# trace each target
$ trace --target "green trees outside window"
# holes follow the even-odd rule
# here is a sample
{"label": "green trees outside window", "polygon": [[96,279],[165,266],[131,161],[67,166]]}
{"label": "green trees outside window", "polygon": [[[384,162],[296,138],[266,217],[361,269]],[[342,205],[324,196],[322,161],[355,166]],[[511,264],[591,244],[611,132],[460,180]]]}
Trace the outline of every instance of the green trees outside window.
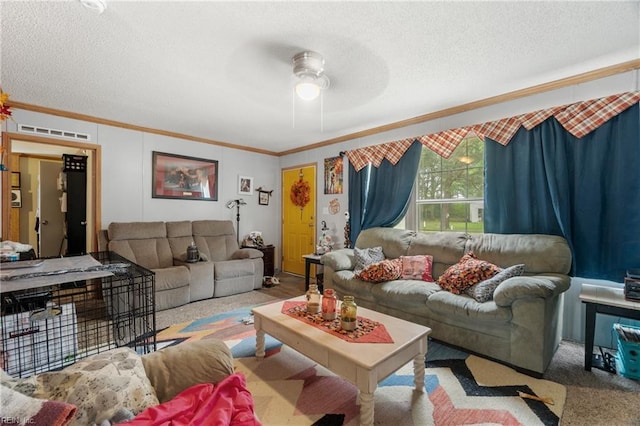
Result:
{"label": "green trees outside window", "polygon": [[484,165],[484,142],[475,136],[463,140],[448,160],[423,146],[417,177],[416,188],[416,228],[420,231],[459,231],[471,233],[481,233],[485,230],[483,225]]}

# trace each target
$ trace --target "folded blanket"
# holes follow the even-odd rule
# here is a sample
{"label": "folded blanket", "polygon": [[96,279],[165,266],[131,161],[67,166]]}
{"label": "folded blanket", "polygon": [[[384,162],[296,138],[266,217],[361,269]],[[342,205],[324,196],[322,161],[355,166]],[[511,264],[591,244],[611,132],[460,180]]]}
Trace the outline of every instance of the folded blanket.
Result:
{"label": "folded blanket", "polygon": [[240,373],[234,373],[215,385],[209,383],[195,385],[183,391],[171,400],[157,406],[147,408],[132,420],[120,425],[135,426],[184,426],[189,425],[226,426],[230,425],[239,426],[261,426],[255,415],[252,395],[246,386],[245,376]]}
{"label": "folded blanket", "polygon": [[31,425],[39,425],[64,426],[69,425],[74,418],[77,410],[76,406],[64,402],[43,400],[29,397],[18,392],[6,386],[0,386],[0,405],[2,408],[2,415],[0,418],[0,425],[14,425],[18,424]]}

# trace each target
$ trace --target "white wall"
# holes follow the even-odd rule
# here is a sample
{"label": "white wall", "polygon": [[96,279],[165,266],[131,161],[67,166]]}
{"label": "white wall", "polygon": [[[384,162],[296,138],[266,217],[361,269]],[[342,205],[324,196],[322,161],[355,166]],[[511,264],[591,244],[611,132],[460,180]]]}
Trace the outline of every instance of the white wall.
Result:
{"label": "white wall", "polygon": [[[90,142],[102,146],[102,227],[106,228],[110,222],[147,221],[160,220],[164,221],[206,219],[232,220],[236,224],[236,209],[226,209],[227,200],[243,198],[248,204],[241,207],[240,238],[252,230],[261,230],[266,242],[279,246],[280,232],[280,194],[279,161],[278,157],[147,133],[22,110],[15,110],[14,115],[15,122],[7,122],[7,132],[17,132],[17,123],[91,134]],[[158,151],[215,160],[219,161],[218,201],[159,199],[152,198],[152,151]],[[254,186],[275,191],[269,206],[259,205],[257,191],[252,196],[238,195],[238,175],[254,177]],[[233,142],[241,144],[241,140]]]}
{"label": "white wall", "polygon": [[[446,117],[342,143],[281,157],[280,167],[292,167],[299,164],[316,162],[318,170],[318,220],[327,220],[331,229],[343,230],[344,218],[342,214],[327,217],[320,214],[323,208],[333,196],[323,196],[322,192],[323,158],[336,156],[338,152],[450,129],[499,119],[537,110],[605,96],[622,92],[639,90],[640,74],[637,70],[585,83],[567,87]],[[580,341],[584,341],[584,307],[578,298],[581,283],[595,282],[577,277],[572,280],[572,287],[565,295],[563,338]],[[611,342],[611,324],[622,319],[598,315],[596,343],[608,347]],[[343,212],[347,208],[348,196],[348,168],[345,160],[345,193],[339,197]],[[615,283],[599,281],[602,285],[615,285]]]}

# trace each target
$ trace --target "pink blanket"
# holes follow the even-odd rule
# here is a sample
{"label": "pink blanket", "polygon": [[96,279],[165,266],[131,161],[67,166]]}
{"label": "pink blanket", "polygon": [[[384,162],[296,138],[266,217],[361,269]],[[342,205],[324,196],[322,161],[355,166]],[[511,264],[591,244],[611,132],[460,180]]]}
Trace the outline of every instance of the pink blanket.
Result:
{"label": "pink blanket", "polygon": [[255,418],[252,394],[246,387],[245,377],[240,373],[234,373],[215,385],[207,383],[193,386],[185,390],[168,402],[146,409],[132,420],[122,424],[134,426],[172,426],[195,425],[220,426],[224,425],[253,426],[258,426],[262,424]]}

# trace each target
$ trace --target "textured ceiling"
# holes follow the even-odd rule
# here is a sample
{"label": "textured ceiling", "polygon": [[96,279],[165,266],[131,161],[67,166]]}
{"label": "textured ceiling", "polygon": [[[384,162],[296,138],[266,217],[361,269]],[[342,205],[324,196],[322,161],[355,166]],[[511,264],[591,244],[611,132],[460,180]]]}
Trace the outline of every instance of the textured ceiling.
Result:
{"label": "textured ceiling", "polygon": [[[17,101],[239,145],[280,152],[474,101],[635,59],[640,57],[640,15],[638,2],[210,2],[184,2],[108,1],[107,11],[100,15],[83,7],[78,1],[1,1],[1,88]],[[320,102],[293,101],[291,56],[303,50],[314,50],[324,55],[331,86],[323,96],[323,128],[321,132]]]}

